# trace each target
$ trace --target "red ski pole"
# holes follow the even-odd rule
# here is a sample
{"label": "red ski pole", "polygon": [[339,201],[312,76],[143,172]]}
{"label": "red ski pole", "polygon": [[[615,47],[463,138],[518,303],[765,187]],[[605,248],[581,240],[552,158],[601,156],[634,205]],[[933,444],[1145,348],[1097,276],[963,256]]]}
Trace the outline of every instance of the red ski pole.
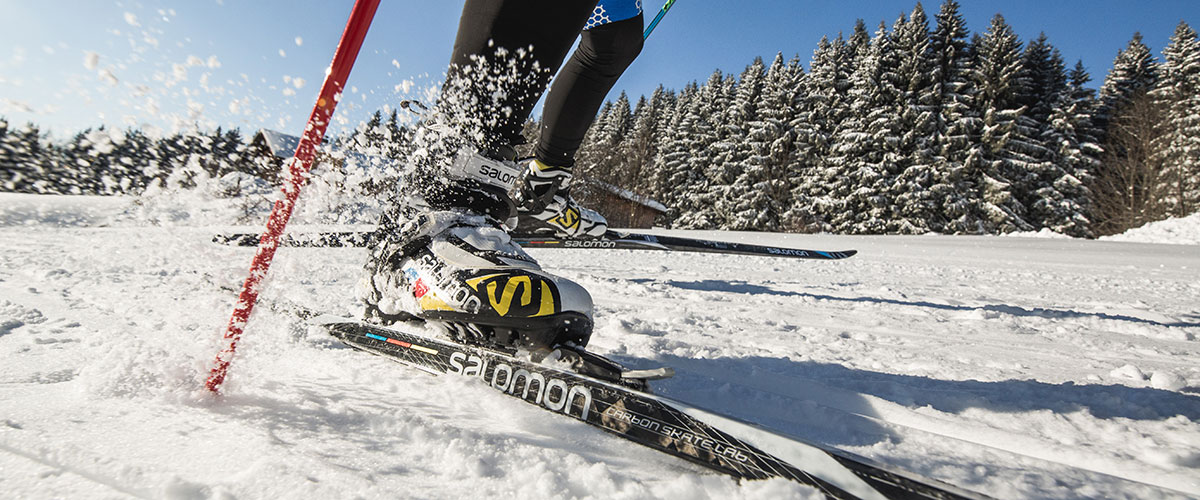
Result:
{"label": "red ski pole", "polygon": [[216,394],[225,379],[229,365],[257,299],[260,286],[268,271],[283,231],[291,216],[301,188],[312,165],[315,149],[320,144],[377,8],[380,0],[356,0],[314,108],[293,158],[289,162],[282,188],[284,199],[276,201],[239,297],[224,336],[226,345],[218,354],[205,386]]}

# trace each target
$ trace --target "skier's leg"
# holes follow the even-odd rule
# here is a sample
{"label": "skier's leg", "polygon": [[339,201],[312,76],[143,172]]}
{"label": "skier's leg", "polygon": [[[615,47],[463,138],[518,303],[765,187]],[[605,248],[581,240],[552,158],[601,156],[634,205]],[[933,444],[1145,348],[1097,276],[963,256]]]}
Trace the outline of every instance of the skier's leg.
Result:
{"label": "skier's leg", "polygon": [[506,234],[503,224],[515,215],[514,201],[507,195],[519,174],[511,147],[553,71],[559,67],[596,0],[467,0],[442,96],[425,125],[416,131],[407,175],[397,187],[392,205],[383,214],[360,291],[368,316],[386,322],[413,316],[445,324],[453,333],[476,342],[547,348],[564,343],[585,345],[592,329],[592,301],[585,289],[573,282],[547,273]]}
{"label": "skier's leg", "polygon": [[582,29],[596,4],[596,0],[468,0],[464,6],[442,99],[445,106],[470,106],[470,111],[496,115],[496,120],[477,124],[489,141],[507,141],[506,145],[519,141],[525,121]]}
{"label": "skier's leg", "polygon": [[[543,112],[543,124],[533,159],[526,167],[524,184],[518,198],[520,218],[516,232],[529,234],[553,233],[563,237],[602,236],[607,228],[607,220],[597,212],[580,207],[571,196],[569,191],[575,156],[587,131],[609,91],[642,49],[642,16],[639,10],[631,18],[600,24],[583,32],[579,46],[555,79],[547,97]],[[634,3],[623,0],[606,0],[597,7],[598,13],[607,4]]]}
{"label": "skier's leg", "polygon": [[535,152],[536,158],[549,165],[572,166],[576,152],[608,93],[622,74],[639,54],[643,46],[642,31],[643,17],[639,14],[633,18],[603,25],[583,31],[579,46],[557,76],[547,96],[543,111],[543,124]]}

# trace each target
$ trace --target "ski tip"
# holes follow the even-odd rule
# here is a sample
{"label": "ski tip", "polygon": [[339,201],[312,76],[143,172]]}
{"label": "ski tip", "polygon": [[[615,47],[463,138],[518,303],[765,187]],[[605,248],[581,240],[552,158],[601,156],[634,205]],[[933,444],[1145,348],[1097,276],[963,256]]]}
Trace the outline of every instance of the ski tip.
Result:
{"label": "ski tip", "polygon": [[814,253],[828,259],[834,260],[843,259],[853,256],[857,254],[857,250],[845,250],[843,251],[814,251]]}

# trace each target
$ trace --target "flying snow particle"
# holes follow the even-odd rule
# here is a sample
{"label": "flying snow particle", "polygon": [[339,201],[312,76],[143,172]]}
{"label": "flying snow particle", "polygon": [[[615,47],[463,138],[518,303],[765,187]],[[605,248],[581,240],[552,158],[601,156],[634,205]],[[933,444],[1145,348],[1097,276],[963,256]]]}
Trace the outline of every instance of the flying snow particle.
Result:
{"label": "flying snow particle", "polygon": [[89,70],[94,70],[97,68],[99,59],[100,58],[99,54],[95,52],[87,51],[84,56],[84,67]]}
{"label": "flying snow particle", "polygon": [[303,41],[302,37],[298,36],[294,39],[296,46],[302,46],[303,42]]}
{"label": "flying snow particle", "polygon": [[20,101],[14,101],[7,99],[0,100],[0,110],[8,112],[16,112],[33,113],[33,108],[27,103]]}
{"label": "flying snow particle", "polygon": [[101,80],[107,83],[112,86],[118,86],[118,81],[117,77],[113,74],[111,70],[106,68],[107,69],[100,70],[98,74]]}
{"label": "flying snow particle", "polygon": [[278,51],[280,57],[287,58],[286,53],[283,49],[279,49],[279,53]]}
{"label": "flying snow particle", "polygon": [[137,19],[136,15],[130,12],[124,12],[124,19],[126,23],[132,26],[139,27],[140,25]]}
{"label": "flying snow particle", "polygon": [[215,69],[221,67],[221,64],[219,60],[216,55],[213,55],[208,58],[206,63],[207,67],[211,69]]}
{"label": "flying snow particle", "polygon": [[302,89],[305,85],[306,81],[304,78],[296,77],[292,79],[292,85],[297,89]]}

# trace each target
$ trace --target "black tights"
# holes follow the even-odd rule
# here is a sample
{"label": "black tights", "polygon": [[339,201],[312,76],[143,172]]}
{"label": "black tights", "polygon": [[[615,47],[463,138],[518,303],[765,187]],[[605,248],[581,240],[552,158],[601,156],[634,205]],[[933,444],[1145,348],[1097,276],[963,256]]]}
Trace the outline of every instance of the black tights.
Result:
{"label": "black tights", "polygon": [[[467,92],[483,109],[469,110],[495,118],[478,124],[484,150],[522,142],[521,130],[553,74],[559,74],[549,92],[543,111],[544,123],[534,154],[544,163],[560,166],[572,166],[575,154],[604,99],[619,77],[642,49],[642,16],[603,25],[583,32],[578,49],[559,72],[568,51],[595,7],[596,0],[466,0],[460,22],[445,92]],[[502,92],[496,93],[495,83],[471,73],[478,70],[481,59],[492,68],[508,68],[529,77],[502,81]],[[525,58],[511,57],[529,49],[533,49]],[[508,57],[497,55],[497,49],[504,49]]]}

